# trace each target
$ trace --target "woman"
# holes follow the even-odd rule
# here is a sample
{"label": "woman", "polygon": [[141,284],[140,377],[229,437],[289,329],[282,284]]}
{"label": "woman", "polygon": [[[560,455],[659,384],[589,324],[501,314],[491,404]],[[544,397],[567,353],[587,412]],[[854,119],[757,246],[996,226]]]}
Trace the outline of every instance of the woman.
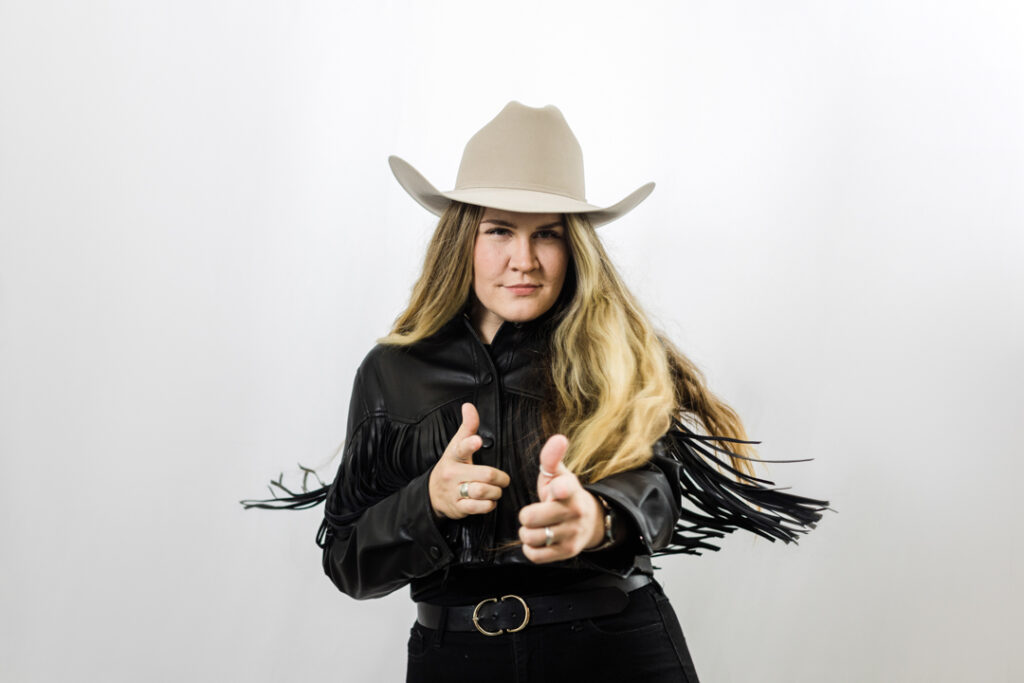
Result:
{"label": "woman", "polygon": [[[409,305],[359,367],[354,383],[343,462],[332,485],[253,506],[303,508],[327,500],[318,538],[325,572],[340,590],[356,598],[380,597],[408,584],[418,612],[408,643],[408,681],[508,680],[697,681],[680,625],[653,574],[651,555],[717,549],[706,541],[740,528],[789,542],[814,525],[826,503],[781,493],[751,475],[749,442],[737,415],[708,391],[697,369],[653,328],[611,265],[594,229],[630,211],[654,189],[649,183],[609,208],[585,202],[580,146],[557,108],[533,109],[512,101],[466,145],[455,190],[442,194],[402,159],[390,158],[395,177],[418,202],[441,217]],[[682,419],[715,436],[698,435]]]}

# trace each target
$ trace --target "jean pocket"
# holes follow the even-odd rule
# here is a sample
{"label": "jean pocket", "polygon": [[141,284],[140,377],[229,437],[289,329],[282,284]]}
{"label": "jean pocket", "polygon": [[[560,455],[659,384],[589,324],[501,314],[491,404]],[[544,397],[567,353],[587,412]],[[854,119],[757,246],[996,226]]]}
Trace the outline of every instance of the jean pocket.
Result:
{"label": "jean pocket", "polygon": [[657,608],[645,591],[638,591],[630,596],[630,601],[625,609],[617,613],[587,619],[583,622],[594,631],[602,634],[619,636],[628,635],[643,635],[657,632],[663,628],[661,616]]}
{"label": "jean pocket", "polygon": [[645,635],[659,631],[663,628],[660,621],[652,622],[646,622],[638,624],[631,621],[625,624],[615,620],[609,620],[605,618],[584,619],[584,624],[591,630],[601,634],[614,636]]}
{"label": "jean pocket", "polygon": [[427,650],[427,644],[428,640],[423,631],[422,627],[416,622],[410,630],[410,633],[407,645],[407,655],[411,658],[418,658],[424,656]]}

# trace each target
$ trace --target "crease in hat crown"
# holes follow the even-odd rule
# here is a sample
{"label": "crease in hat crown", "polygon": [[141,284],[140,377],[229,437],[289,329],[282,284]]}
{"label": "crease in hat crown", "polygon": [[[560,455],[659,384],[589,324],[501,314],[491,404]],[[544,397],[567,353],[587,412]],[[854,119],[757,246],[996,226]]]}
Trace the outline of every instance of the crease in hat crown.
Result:
{"label": "crease in hat crown", "polygon": [[454,190],[441,193],[409,164],[395,155],[388,158],[397,181],[418,203],[439,216],[452,200],[510,211],[556,213],[587,213],[594,226],[606,223],[625,214],[648,196],[653,189],[654,183],[645,184],[617,204],[602,208],[586,201],[582,149],[560,110],[551,104],[537,109],[512,100],[465,144]]}
{"label": "crease in hat crown", "polygon": [[[550,192],[586,202],[582,149],[560,110],[551,105],[540,108],[531,108],[514,101],[507,104],[501,112],[471,138],[465,146],[454,189],[485,188],[516,188]],[[526,135],[529,144],[523,144]]]}

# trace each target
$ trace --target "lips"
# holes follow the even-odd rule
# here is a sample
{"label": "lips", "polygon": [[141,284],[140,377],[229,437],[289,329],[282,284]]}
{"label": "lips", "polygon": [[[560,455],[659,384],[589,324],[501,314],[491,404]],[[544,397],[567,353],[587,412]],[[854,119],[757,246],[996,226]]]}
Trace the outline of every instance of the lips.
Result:
{"label": "lips", "polygon": [[540,285],[533,285],[526,284],[522,285],[507,285],[504,287],[515,294],[529,294],[539,289]]}

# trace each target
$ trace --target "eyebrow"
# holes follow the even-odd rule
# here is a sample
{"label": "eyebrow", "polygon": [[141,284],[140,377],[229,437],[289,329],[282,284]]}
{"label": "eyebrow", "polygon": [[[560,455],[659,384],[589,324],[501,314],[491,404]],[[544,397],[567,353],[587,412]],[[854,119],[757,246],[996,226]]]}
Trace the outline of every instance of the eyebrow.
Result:
{"label": "eyebrow", "polygon": [[[481,223],[489,223],[505,227],[516,228],[516,224],[502,219],[491,218],[489,219],[484,219]],[[539,230],[542,229],[546,229],[554,227],[564,227],[564,221],[559,220],[551,223],[539,226],[535,229]]]}

